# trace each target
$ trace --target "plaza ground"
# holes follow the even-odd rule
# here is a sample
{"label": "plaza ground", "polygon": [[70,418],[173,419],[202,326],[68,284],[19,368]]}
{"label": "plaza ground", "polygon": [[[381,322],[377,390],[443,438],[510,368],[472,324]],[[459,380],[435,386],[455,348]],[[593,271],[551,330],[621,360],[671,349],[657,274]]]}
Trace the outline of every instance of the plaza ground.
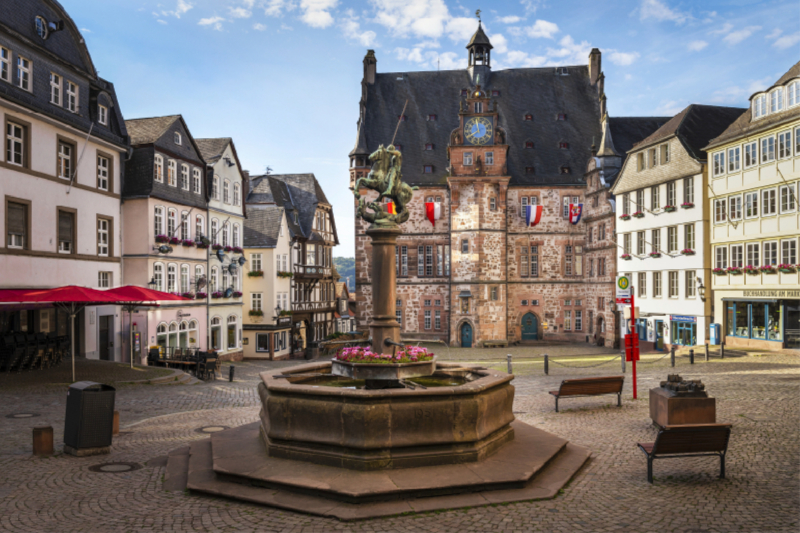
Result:
{"label": "plaza ground", "polygon": [[[542,347],[480,350],[435,347],[440,359],[475,362],[505,370],[507,353],[513,353],[516,394],[514,413],[521,420],[591,449],[593,457],[556,499],[351,522],[343,522],[227,500],[163,490],[166,453],[208,435],[199,429],[210,426],[233,427],[256,421],[260,403],[256,391],[259,372],[279,370],[299,362],[238,362],[233,383],[227,381],[228,365],[223,365],[220,380],[206,383],[182,384],[164,378],[164,371],[122,369],[116,364],[78,365],[78,378],[117,383],[116,407],[121,417],[121,434],[114,439],[111,455],[81,458],[61,454],[67,381],[54,370],[51,378],[36,380],[35,373],[0,375],[0,531],[24,532],[246,531],[293,532],[361,531],[370,532],[620,531],[663,532],[797,532],[800,528],[800,358],[795,354],[763,354],[758,352],[705,362],[700,350],[693,366],[686,357],[678,357],[673,370],[664,354],[645,355],[638,366],[639,400],[632,400],[629,366],[621,409],[613,396],[567,399],[560,402],[561,412],[555,414],[553,397],[546,393],[566,378],[620,374],[619,352],[580,344]],[[724,481],[718,479],[719,459],[707,457],[655,461],[653,486],[646,482],[646,459],[634,443],[654,440],[656,432],[648,416],[648,392],[670,373],[678,373],[688,379],[702,379],[711,395],[717,398],[717,421],[733,423]],[[31,428],[43,425],[54,426],[57,455],[49,459],[31,456]],[[128,472],[94,472],[90,467],[109,462],[134,463],[142,467]],[[541,353],[551,355],[549,376],[544,374]],[[33,414],[27,418],[13,418],[15,414]]]}

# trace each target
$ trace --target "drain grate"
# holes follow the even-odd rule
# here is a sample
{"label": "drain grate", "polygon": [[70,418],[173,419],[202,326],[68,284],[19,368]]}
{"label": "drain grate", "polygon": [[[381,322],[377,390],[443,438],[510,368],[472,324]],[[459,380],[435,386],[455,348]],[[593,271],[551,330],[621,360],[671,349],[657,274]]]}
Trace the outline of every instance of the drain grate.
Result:
{"label": "drain grate", "polygon": [[138,463],[128,462],[115,462],[113,463],[103,463],[89,467],[89,471],[100,473],[124,473],[134,471],[142,468],[142,465]]}

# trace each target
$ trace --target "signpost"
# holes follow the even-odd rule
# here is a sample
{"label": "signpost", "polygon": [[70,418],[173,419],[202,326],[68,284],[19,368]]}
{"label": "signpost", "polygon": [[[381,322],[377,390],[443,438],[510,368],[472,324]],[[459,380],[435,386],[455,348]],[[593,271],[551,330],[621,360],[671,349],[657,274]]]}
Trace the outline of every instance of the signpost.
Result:
{"label": "signpost", "polygon": [[[636,362],[639,358],[638,336],[635,332],[635,328],[628,326],[628,332],[625,336],[626,361],[630,361],[632,365],[632,382],[633,400],[637,399],[637,385]],[[631,326],[635,325],[636,316],[635,311],[633,288],[631,285],[630,279],[626,276],[622,275],[617,279],[616,296],[616,304],[631,305],[631,312],[630,316]],[[634,332],[631,332],[632,328]]]}

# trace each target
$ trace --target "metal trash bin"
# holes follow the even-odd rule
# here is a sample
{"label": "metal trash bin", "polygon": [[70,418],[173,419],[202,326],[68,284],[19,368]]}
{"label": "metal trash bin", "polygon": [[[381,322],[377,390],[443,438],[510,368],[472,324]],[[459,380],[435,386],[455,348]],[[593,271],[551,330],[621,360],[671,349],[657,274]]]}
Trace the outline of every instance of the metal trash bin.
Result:
{"label": "metal trash bin", "polygon": [[112,440],[115,397],[115,388],[109,385],[86,381],[71,384],[67,394],[67,404],[64,435],[65,452],[75,455],[89,455],[101,453],[109,453]]}

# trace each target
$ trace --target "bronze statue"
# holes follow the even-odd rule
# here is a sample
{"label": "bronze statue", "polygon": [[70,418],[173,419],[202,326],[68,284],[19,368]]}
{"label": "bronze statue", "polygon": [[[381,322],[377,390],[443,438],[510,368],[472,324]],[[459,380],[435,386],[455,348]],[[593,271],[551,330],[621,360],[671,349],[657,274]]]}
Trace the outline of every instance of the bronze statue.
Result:
{"label": "bronze statue", "polygon": [[[378,149],[369,156],[369,160],[373,162],[372,168],[367,176],[356,181],[353,192],[358,202],[358,213],[361,218],[375,225],[382,226],[395,226],[408,220],[410,215],[407,206],[413,196],[413,191],[419,189],[402,182],[402,155],[392,143],[387,147],[380,145]],[[376,200],[367,204],[366,199],[359,194],[360,187],[376,190],[379,194]],[[388,213],[386,204],[381,201],[386,197],[393,201],[395,208],[395,213]],[[367,208],[373,211],[368,213]]]}

